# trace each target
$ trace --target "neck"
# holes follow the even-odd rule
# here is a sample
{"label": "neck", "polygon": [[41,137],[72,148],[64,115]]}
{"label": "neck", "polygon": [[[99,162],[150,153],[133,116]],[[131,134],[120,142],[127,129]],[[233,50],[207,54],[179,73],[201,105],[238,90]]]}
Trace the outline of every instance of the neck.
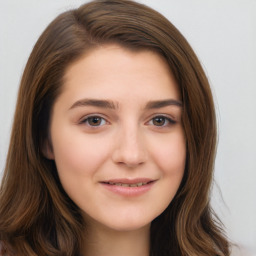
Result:
{"label": "neck", "polygon": [[87,227],[85,237],[84,248],[82,248],[82,255],[85,256],[121,256],[149,256],[150,234],[150,225],[140,228],[139,230],[127,231],[122,231],[110,230],[104,227],[99,227],[91,229],[90,227]]}

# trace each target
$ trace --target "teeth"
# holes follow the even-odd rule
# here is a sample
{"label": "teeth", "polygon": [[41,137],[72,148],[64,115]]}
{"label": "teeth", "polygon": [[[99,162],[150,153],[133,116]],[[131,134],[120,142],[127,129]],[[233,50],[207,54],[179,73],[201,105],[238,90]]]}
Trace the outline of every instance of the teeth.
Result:
{"label": "teeth", "polygon": [[119,183],[108,182],[108,184],[113,185],[125,187],[137,187],[142,186],[147,184],[147,182],[143,182],[131,184]]}

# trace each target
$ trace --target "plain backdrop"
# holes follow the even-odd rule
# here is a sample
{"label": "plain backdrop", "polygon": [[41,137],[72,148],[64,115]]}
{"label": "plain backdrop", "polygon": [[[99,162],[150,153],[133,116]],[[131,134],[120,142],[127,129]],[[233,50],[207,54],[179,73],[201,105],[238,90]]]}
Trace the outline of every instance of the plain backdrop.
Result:
{"label": "plain backdrop", "polygon": [[[219,142],[215,170],[215,183],[213,191],[212,204],[227,228],[227,233],[231,240],[239,245],[242,249],[235,249],[232,255],[241,255],[245,256],[256,255],[256,139],[256,34],[256,0],[141,0],[141,2],[154,8],[163,14],[178,28],[191,44],[198,56],[210,81],[215,99],[219,131]],[[76,7],[85,2],[80,0],[0,0],[0,172],[2,173],[8,148],[9,139],[18,88],[21,76],[28,57],[38,37],[53,18],[63,11]]]}

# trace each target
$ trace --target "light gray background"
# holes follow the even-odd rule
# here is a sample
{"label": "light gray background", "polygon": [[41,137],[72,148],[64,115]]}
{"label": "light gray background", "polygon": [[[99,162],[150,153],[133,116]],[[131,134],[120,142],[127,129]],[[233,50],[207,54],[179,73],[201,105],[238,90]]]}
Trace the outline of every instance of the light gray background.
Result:
{"label": "light gray background", "polygon": [[[241,250],[235,249],[232,255],[256,255],[256,139],[256,88],[255,83],[256,79],[256,0],[140,0],[144,3],[154,8],[166,16],[183,34],[188,40],[194,49],[203,65],[211,83],[216,104],[219,130],[219,144],[216,162],[215,175],[216,184],[213,193],[213,205],[226,226],[228,235],[233,241],[241,246]],[[11,126],[20,78],[28,57],[37,39],[43,30],[56,15],[68,9],[76,7],[85,2],[80,0],[0,0],[0,173],[3,169],[8,146]]]}

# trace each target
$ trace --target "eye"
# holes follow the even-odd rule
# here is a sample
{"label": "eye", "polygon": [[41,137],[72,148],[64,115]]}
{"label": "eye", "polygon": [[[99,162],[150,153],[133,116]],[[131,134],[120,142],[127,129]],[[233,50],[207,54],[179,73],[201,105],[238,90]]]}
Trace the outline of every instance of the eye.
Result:
{"label": "eye", "polygon": [[106,120],[103,118],[99,116],[91,116],[81,121],[83,122],[80,122],[89,126],[96,127],[101,126],[106,124]]}
{"label": "eye", "polygon": [[156,116],[150,120],[149,124],[152,125],[162,127],[167,126],[171,124],[175,124],[176,122],[170,118],[163,116]]}

